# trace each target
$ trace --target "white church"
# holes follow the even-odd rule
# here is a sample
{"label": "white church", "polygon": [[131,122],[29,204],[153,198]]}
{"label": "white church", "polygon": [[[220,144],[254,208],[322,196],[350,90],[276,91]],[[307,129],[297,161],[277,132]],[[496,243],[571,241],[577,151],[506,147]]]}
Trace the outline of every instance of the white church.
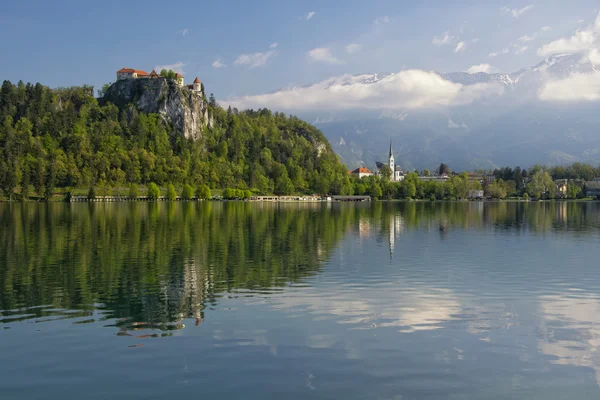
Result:
{"label": "white church", "polygon": [[[404,173],[400,165],[396,165],[392,149],[392,144],[390,140],[389,154],[387,166],[389,167],[392,172],[390,179],[393,182],[401,182],[404,178]],[[382,168],[386,165],[382,162],[376,162],[375,175],[380,177]]]}

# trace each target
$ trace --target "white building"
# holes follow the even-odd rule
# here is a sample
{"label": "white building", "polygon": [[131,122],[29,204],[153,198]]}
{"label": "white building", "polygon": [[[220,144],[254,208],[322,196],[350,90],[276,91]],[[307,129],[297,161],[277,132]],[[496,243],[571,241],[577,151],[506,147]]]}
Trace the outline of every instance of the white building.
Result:
{"label": "white building", "polygon": [[[395,160],[392,149],[392,144],[390,140],[389,154],[387,166],[389,167],[392,173],[390,177],[390,181],[395,182],[401,182],[404,178],[404,173],[400,165],[395,165]],[[381,170],[385,164],[381,162],[376,162],[375,176],[381,176]]]}

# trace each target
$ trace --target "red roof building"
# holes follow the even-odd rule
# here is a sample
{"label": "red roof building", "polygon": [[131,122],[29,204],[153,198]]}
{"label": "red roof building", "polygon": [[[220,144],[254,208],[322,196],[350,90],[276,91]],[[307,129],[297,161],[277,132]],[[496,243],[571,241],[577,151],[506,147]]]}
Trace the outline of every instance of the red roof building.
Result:
{"label": "red roof building", "polygon": [[359,167],[351,172],[352,175],[359,179],[368,176],[372,176],[373,174],[368,168],[364,167]]}

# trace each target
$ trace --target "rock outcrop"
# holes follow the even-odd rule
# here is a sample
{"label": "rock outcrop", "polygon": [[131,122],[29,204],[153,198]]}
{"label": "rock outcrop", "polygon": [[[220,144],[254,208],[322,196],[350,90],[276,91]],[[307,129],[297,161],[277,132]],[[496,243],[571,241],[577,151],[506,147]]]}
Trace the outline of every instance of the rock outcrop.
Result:
{"label": "rock outcrop", "polygon": [[197,140],[202,136],[203,130],[207,127],[212,127],[213,122],[208,110],[208,105],[202,93],[193,91],[185,87],[178,86],[174,80],[161,77],[153,79],[129,79],[119,80],[111,85],[102,99],[103,102],[110,102],[121,108],[131,104],[141,111],[147,113],[155,113],[161,116],[186,138]]}

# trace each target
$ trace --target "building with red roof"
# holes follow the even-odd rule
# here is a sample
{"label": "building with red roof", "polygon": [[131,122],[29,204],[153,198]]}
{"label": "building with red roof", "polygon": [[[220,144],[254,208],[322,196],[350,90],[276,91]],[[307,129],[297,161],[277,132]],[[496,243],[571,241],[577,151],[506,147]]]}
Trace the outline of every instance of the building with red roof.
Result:
{"label": "building with red roof", "polygon": [[368,168],[364,167],[360,167],[350,172],[352,175],[357,178],[360,179],[367,176],[372,176],[373,174]]}

